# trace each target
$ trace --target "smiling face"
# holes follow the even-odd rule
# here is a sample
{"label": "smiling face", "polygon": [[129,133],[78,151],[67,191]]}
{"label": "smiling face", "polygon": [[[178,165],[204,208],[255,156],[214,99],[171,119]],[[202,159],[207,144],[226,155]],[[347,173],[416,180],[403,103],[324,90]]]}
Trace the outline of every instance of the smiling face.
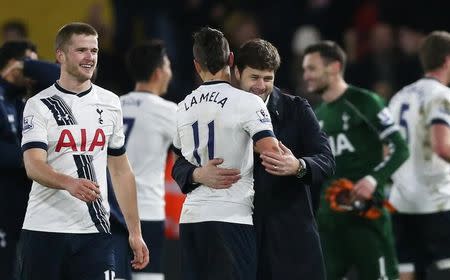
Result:
{"label": "smiling face", "polygon": [[319,52],[313,52],[305,55],[303,61],[303,77],[306,84],[307,90],[309,92],[321,95],[329,88],[329,67],[321,56]]}
{"label": "smiling face", "polygon": [[238,81],[239,81],[239,85],[242,90],[250,92],[260,97],[265,101],[269,95],[273,90],[274,85],[275,71],[273,70],[261,70],[252,68],[248,66],[243,69],[243,70],[240,74],[236,67],[235,73]]}
{"label": "smiling face", "polygon": [[95,71],[98,55],[98,45],[97,36],[81,34],[73,34],[68,44],[61,49],[57,51],[57,58],[61,65],[61,70],[65,72],[74,79],[81,83],[91,79]]}

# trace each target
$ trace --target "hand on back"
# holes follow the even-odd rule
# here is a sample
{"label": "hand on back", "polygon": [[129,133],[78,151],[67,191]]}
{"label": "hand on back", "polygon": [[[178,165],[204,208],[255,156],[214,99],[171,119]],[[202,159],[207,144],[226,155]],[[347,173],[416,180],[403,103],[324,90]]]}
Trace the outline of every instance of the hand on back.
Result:
{"label": "hand on back", "polygon": [[223,189],[231,187],[231,185],[237,182],[241,178],[239,169],[227,168],[222,168],[217,166],[221,164],[225,161],[219,158],[214,159],[210,160],[204,166],[196,168],[193,175],[195,182],[205,185],[211,188],[218,189]]}

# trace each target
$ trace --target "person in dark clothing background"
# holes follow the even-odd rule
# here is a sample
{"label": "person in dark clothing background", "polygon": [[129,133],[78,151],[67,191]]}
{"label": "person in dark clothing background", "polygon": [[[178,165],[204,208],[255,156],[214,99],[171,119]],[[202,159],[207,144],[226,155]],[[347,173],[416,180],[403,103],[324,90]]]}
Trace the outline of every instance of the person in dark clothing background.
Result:
{"label": "person in dark clothing background", "polygon": [[[302,279],[306,277],[313,280],[325,279],[323,260],[320,242],[312,206],[312,194],[317,197],[320,191],[318,188],[323,181],[334,173],[335,163],[326,135],[321,131],[319,124],[309,104],[305,99],[284,94],[277,88],[273,86],[276,71],[281,63],[277,49],[268,42],[258,38],[244,43],[237,52],[235,72],[240,88],[258,95],[265,101],[272,120],[275,136],[281,141],[280,145],[284,153],[281,157],[274,154],[263,154],[260,158],[255,155],[254,170],[254,186],[255,190],[253,218],[257,236],[258,265],[257,280],[284,279]],[[222,159],[213,159],[201,167],[194,166],[181,156],[174,164],[172,175],[185,194],[191,191],[201,184],[214,188],[228,188],[239,178],[239,173],[234,169],[224,169],[217,166],[222,163]]]}
{"label": "person in dark clothing background", "polygon": [[47,87],[57,79],[60,67],[55,64],[37,60],[36,48],[34,44],[25,40],[19,41],[10,41],[3,44],[0,49],[0,152],[2,156],[0,162],[0,279],[12,279],[12,275],[16,245],[26,209],[28,195],[32,182],[27,178],[23,163],[21,147],[20,148],[22,126],[21,122],[25,96],[29,94],[32,90]]}

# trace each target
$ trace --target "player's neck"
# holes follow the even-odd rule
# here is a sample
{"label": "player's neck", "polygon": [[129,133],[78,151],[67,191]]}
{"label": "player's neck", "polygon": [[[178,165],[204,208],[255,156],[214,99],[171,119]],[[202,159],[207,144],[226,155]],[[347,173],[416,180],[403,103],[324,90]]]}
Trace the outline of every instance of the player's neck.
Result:
{"label": "player's neck", "polygon": [[200,73],[200,76],[203,82],[216,81],[225,81],[230,82],[231,78],[230,71],[229,67],[227,67],[214,74],[213,74],[209,72],[204,72]]}
{"label": "player's neck", "polygon": [[424,76],[428,78],[436,79],[437,80],[441,83],[445,85],[448,85],[450,81],[449,80],[447,72],[445,69],[437,69],[439,70],[430,71],[426,72]]}
{"label": "player's neck", "polygon": [[158,84],[154,83],[144,82],[137,82],[135,85],[134,91],[141,92],[147,92],[155,95],[160,96],[164,93],[159,89],[161,88]]}
{"label": "player's neck", "polygon": [[336,100],[341,96],[342,96],[347,89],[349,85],[341,78],[339,78],[335,81],[330,83],[329,88],[323,93],[322,97],[323,101],[328,102],[326,103],[332,102]]}
{"label": "player's neck", "polygon": [[88,80],[81,82],[74,78],[63,72],[61,72],[61,75],[59,80],[57,81],[60,86],[66,90],[77,93],[80,93],[85,91],[89,89],[92,85],[91,80]]}

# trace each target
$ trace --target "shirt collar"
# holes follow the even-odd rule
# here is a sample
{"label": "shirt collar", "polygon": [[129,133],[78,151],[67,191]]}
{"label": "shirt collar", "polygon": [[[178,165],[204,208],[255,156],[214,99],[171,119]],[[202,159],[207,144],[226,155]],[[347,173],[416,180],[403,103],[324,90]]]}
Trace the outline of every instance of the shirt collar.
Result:
{"label": "shirt collar", "polygon": [[82,97],[86,95],[90,92],[91,92],[92,88],[92,83],[89,89],[85,91],[78,93],[70,91],[66,89],[65,89],[58,84],[58,82],[55,82],[55,87],[60,91],[67,94],[75,95],[79,97]]}

